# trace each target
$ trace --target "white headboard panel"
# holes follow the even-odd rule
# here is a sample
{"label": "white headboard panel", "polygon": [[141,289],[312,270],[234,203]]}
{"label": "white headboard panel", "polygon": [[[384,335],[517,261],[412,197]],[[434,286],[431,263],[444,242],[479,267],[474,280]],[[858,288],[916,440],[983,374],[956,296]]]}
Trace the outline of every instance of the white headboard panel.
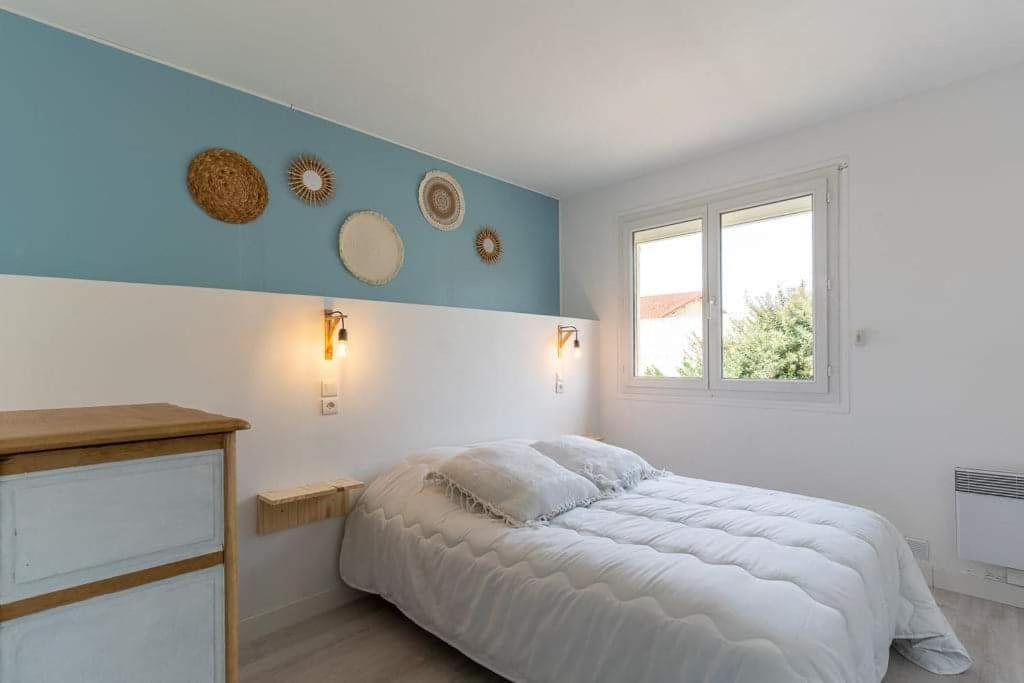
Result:
{"label": "white headboard panel", "polygon": [[[479,310],[225,290],[0,275],[0,410],[165,401],[245,418],[254,428],[239,435],[240,563],[241,615],[245,618],[339,589],[336,566],[341,524],[335,519],[263,537],[255,536],[255,493],[261,490],[344,476],[368,480],[414,449],[510,437],[596,432],[597,323],[592,321]],[[322,310],[337,307],[349,315],[350,354],[332,369],[323,359]],[[555,394],[555,335],[559,322],[578,325],[584,351],[582,359],[562,359],[565,393]],[[320,416],[320,381],[333,375],[339,379],[340,416]]]}

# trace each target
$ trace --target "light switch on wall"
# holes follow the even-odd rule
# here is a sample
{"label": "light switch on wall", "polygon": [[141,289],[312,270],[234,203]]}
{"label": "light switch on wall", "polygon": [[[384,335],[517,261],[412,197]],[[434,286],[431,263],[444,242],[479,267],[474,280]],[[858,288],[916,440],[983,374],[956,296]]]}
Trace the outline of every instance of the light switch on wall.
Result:
{"label": "light switch on wall", "polygon": [[337,380],[322,380],[321,387],[321,397],[338,397],[338,384]]}
{"label": "light switch on wall", "polygon": [[556,373],[555,380],[555,393],[560,393],[558,394],[564,393],[565,386],[564,381],[561,377],[560,374]]}

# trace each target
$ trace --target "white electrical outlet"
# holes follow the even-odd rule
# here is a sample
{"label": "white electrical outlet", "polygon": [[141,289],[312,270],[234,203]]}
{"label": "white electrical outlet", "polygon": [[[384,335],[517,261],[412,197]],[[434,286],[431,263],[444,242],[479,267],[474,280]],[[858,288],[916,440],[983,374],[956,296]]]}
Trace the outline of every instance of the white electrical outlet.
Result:
{"label": "white electrical outlet", "polygon": [[565,386],[563,380],[560,375],[556,372],[555,381],[555,393],[559,394],[564,393]]}
{"label": "white electrical outlet", "polygon": [[338,403],[336,398],[321,398],[321,414],[325,416],[330,415],[337,415],[339,411]]}

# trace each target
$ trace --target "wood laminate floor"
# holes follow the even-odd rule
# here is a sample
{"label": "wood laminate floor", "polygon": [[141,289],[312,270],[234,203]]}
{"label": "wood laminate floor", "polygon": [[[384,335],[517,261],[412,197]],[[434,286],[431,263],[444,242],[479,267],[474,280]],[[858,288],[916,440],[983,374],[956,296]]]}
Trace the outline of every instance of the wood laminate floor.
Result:
{"label": "wood laminate floor", "polygon": [[[431,683],[440,682],[499,682],[503,679],[480,666],[410,622],[396,609],[381,599],[372,596],[244,645],[241,650],[241,679],[242,683],[399,682]],[[975,668],[960,676],[938,676],[927,673],[892,651],[887,683],[1024,683],[1024,610],[946,591],[935,590],[937,600],[975,660]]]}

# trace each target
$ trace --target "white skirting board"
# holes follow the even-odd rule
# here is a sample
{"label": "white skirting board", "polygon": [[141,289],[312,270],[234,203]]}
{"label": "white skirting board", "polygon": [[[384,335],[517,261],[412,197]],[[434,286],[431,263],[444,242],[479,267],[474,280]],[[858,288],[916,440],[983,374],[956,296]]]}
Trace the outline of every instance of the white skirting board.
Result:
{"label": "white skirting board", "polygon": [[1009,605],[1024,609],[1024,588],[1005,583],[990,580],[960,571],[952,571],[937,567],[933,568],[934,587]]}
{"label": "white skirting board", "polygon": [[344,605],[366,596],[367,594],[340,584],[338,588],[322,592],[278,608],[243,619],[239,623],[239,643],[249,643],[271,633],[283,629]]}

